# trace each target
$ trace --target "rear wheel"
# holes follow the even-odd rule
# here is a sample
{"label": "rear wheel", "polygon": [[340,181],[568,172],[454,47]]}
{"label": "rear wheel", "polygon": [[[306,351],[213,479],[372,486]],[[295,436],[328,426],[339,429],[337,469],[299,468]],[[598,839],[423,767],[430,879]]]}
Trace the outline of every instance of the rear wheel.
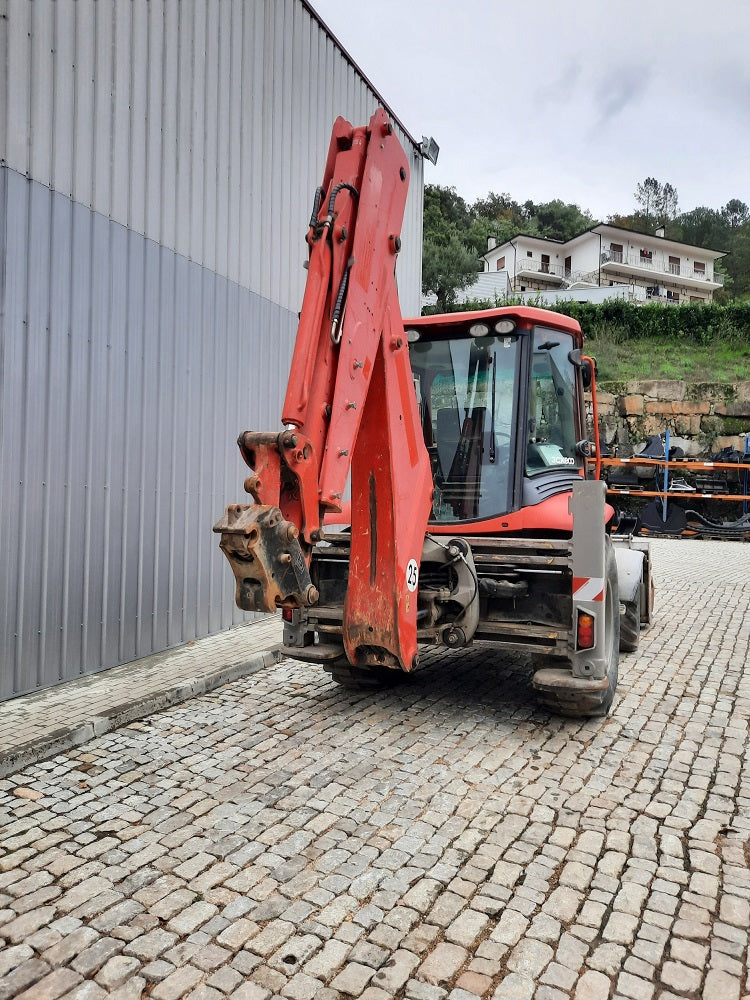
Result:
{"label": "rear wheel", "polygon": [[619,646],[621,652],[634,652],[638,648],[640,636],[640,593],[633,601],[623,603],[624,610],[620,616],[620,641]]}
{"label": "rear wheel", "polygon": [[605,538],[605,569],[607,582],[605,596],[605,651],[606,673],[602,682],[572,676],[570,667],[555,669],[541,669],[535,674],[533,683],[538,692],[539,702],[555,714],[576,718],[602,716],[607,715],[612,705],[617,688],[619,671],[620,625],[618,581],[616,560],[610,538]]}
{"label": "rear wheel", "polygon": [[616,558],[611,540],[607,537],[605,541],[606,549],[606,575],[607,585],[605,599],[605,628],[607,635],[606,654],[607,668],[606,677],[608,685],[600,706],[588,713],[595,716],[608,714],[614,700],[619,678],[620,621],[618,576]]}

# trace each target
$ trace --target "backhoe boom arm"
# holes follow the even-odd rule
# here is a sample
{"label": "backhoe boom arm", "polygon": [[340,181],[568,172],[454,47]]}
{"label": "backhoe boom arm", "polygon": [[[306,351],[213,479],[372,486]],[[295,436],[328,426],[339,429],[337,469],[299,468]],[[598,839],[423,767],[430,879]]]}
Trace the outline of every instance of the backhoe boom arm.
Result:
{"label": "backhoe boom arm", "polygon": [[423,437],[394,275],[408,186],[408,162],[383,109],[377,110],[367,127],[354,128],[339,117],[335,123],[321,185],[316,193],[307,241],[309,248],[308,274],[282,417],[285,430],[275,433],[247,431],[239,439],[241,454],[252,471],[244,485],[255,501],[253,505],[231,505],[215,527],[237,580],[237,604],[246,610],[274,611],[279,605],[310,606],[319,598],[307,572],[312,548],[320,538],[324,513],[340,512],[350,471],[352,544],[343,626],[345,651],[352,664],[383,664],[410,670],[417,660],[416,597],[418,569],[431,506],[432,476]]}

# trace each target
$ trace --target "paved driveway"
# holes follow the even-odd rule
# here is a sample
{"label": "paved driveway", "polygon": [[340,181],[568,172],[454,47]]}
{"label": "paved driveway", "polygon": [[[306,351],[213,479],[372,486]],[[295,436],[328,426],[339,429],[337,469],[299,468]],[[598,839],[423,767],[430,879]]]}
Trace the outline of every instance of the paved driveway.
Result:
{"label": "paved driveway", "polygon": [[579,723],[551,717],[535,707],[528,662],[483,648],[435,658],[410,684],[387,692],[354,695],[342,692],[315,669],[290,660],[110,734],[0,782],[0,998],[221,998],[443,998],[693,998],[733,1000],[750,992],[747,980],[750,909],[750,762],[748,758],[750,545],[662,541],[655,545],[658,600],[657,620],[638,653],[622,658],[620,692],[610,718]]}

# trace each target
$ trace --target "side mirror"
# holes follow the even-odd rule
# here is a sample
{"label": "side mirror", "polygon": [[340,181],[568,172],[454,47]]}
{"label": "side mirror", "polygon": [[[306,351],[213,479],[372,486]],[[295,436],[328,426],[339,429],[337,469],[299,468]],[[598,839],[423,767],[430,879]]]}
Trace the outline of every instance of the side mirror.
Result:
{"label": "side mirror", "polygon": [[[582,379],[584,388],[588,390],[591,386],[593,381],[592,372],[591,360],[583,357],[581,349],[574,349],[568,353],[568,358],[571,363],[581,370]],[[593,375],[597,374],[595,366]],[[597,364],[594,359],[594,366]]]}

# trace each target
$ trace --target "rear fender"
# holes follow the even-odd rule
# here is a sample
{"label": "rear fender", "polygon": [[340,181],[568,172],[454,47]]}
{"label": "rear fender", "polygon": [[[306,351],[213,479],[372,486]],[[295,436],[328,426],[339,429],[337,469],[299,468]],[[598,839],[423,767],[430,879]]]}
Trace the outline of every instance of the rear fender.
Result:
{"label": "rear fender", "polygon": [[606,679],[612,638],[607,634],[607,606],[612,604],[608,593],[605,522],[605,500],[606,486],[602,481],[581,481],[573,484],[569,500],[569,510],[573,520],[572,549],[572,577],[573,617],[571,625],[574,644],[577,616],[582,613],[590,614],[595,620],[595,642],[592,648],[571,650],[571,660],[573,677],[597,680]]}
{"label": "rear fender", "polygon": [[629,603],[635,601],[640,590],[643,571],[644,553],[619,546],[615,546],[620,602]]}
{"label": "rear fender", "polygon": [[654,583],[651,570],[650,546],[647,540],[630,536],[620,537],[612,535],[618,571],[618,580],[620,591],[620,601],[625,602],[635,601],[640,589],[640,619],[642,625],[650,625],[652,621],[654,602]]}

